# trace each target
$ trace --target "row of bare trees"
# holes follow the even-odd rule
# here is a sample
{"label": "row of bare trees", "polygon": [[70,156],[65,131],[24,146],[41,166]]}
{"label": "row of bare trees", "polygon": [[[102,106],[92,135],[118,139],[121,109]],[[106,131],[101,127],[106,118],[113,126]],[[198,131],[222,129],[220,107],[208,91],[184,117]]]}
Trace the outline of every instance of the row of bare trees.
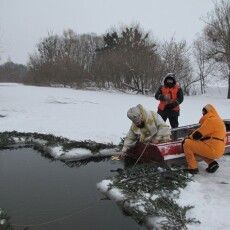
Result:
{"label": "row of bare trees", "polygon": [[27,70],[26,66],[25,66],[21,64],[17,64],[13,63],[10,59],[8,61],[1,65],[0,66],[0,82],[23,82],[24,79],[26,75]]}
{"label": "row of bare trees", "polygon": [[28,70],[28,74],[26,80],[27,83],[33,84],[50,85],[59,84],[68,85],[81,88],[85,83],[91,79],[90,70],[92,63],[94,59],[96,47],[98,47],[102,41],[101,38],[93,34],[82,35],[78,35],[71,30],[68,30],[63,32],[61,36],[50,34],[40,42],[37,46],[37,52],[29,56]]}
{"label": "row of bare trees", "polygon": [[[24,80],[28,84],[51,85],[60,84],[67,86],[81,88],[90,86],[102,88],[116,88],[120,90],[132,90],[143,94],[155,91],[158,87],[167,72],[174,72],[185,93],[190,94],[193,86],[199,84],[201,93],[205,93],[207,81],[213,76],[228,78],[228,98],[230,98],[230,0],[221,0],[215,3],[213,11],[210,12],[204,20],[205,25],[201,34],[189,48],[185,41],[176,41],[173,37],[170,41],[158,42],[151,38],[150,33],[143,31],[139,25],[128,26],[118,29],[112,29],[102,37],[95,34],[87,34],[79,35],[71,30],[67,30],[61,35],[48,34],[37,46],[36,52],[30,55],[27,67],[27,74]],[[7,69],[7,65],[2,68],[3,72]]]}
{"label": "row of bare trees", "polygon": [[194,55],[198,72],[198,76],[196,80],[200,80],[201,92],[205,94],[205,83],[207,78],[215,75],[228,79],[228,93],[227,98],[230,99],[230,0],[222,0],[215,3],[214,9],[209,13],[204,21],[205,22],[205,26],[201,35],[194,43]]}
{"label": "row of bare trees", "polygon": [[178,75],[178,80],[187,93],[191,85],[192,71],[189,55],[188,48],[185,41],[177,42],[173,39],[162,44],[158,44],[151,38],[149,33],[145,32],[137,25],[133,25],[119,29],[113,29],[105,35],[100,37],[92,34],[82,35],[77,35],[74,31],[70,30],[64,31],[61,36],[50,34],[39,43],[36,52],[30,56],[28,66],[28,72],[26,82],[30,84],[50,85],[61,84],[81,88],[87,86],[95,86],[101,88],[116,88],[120,90],[125,90],[129,89],[144,94],[150,92],[154,92],[158,87],[167,72],[174,72]]}

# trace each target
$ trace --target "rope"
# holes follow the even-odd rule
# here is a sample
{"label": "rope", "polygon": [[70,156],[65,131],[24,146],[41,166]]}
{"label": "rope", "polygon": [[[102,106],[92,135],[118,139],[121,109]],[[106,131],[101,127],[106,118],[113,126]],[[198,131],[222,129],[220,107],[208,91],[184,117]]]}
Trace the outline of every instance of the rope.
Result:
{"label": "rope", "polygon": [[134,165],[133,164],[132,168],[136,166],[136,164],[137,164],[144,153],[146,149],[150,143],[149,141],[145,146],[145,147],[142,152],[140,156],[138,158]]}

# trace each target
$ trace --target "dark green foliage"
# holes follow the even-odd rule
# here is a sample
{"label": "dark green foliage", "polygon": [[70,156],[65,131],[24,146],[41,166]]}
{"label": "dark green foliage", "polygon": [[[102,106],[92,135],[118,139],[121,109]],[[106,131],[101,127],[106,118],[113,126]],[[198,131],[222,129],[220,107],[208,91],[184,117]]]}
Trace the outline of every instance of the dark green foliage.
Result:
{"label": "dark green foliage", "polygon": [[[118,149],[117,146],[110,143],[106,144],[102,143],[98,143],[90,140],[82,141],[72,141],[66,138],[61,137],[57,137],[53,135],[49,134],[29,133],[25,133],[13,131],[11,132],[4,132],[0,133],[0,149],[5,149],[20,148],[29,147],[34,149],[40,152],[42,156],[52,161],[55,160],[49,151],[49,147],[61,146],[64,152],[76,148],[82,148],[90,150],[92,154],[97,154],[100,150],[107,149],[111,149],[111,151],[115,151],[114,148]],[[108,159],[108,156],[99,156],[95,157],[87,157],[87,159],[77,160],[71,159],[67,159],[60,160],[63,162],[69,167],[77,167],[88,164],[90,162],[97,162],[102,161]],[[40,145],[35,143],[37,140],[46,141]]]}
{"label": "dark green foliage", "polygon": [[[178,205],[174,199],[179,197],[180,189],[185,188],[187,183],[191,181],[191,177],[182,170],[172,170],[164,168],[160,168],[153,164],[142,164],[120,172],[119,174],[112,179],[113,183],[110,188],[110,189],[115,187],[121,189],[127,198],[121,205],[125,210],[125,212],[132,216],[138,223],[142,223],[146,222],[147,217],[153,216],[157,217],[161,217],[161,221],[157,224],[163,229],[187,229],[186,225],[190,223],[199,223],[199,221],[190,218],[186,218],[186,212],[192,208],[192,206],[187,206],[183,207]],[[131,205],[135,203],[139,203],[139,205]]]}
{"label": "dark green foliage", "polygon": [[0,147],[1,149],[6,148],[6,147],[15,143],[13,139],[7,134],[9,133],[2,133],[0,136]]}
{"label": "dark green foliage", "polygon": [[6,211],[0,208],[0,230],[14,230],[13,226],[10,224],[10,218]]}
{"label": "dark green foliage", "polygon": [[120,142],[117,147],[119,147],[117,148],[121,150],[124,144],[124,142],[125,138],[123,137],[124,138],[120,138]]}
{"label": "dark green foliage", "polygon": [[142,164],[125,170],[118,175],[114,179],[114,185],[120,188],[127,188],[129,192],[135,193],[141,190],[143,192],[148,193],[153,192],[158,194],[163,192],[166,195],[170,195],[174,191],[185,187],[188,181],[192,180],[181,170],[176,170],[176,171],[164,169],[159,170],[154,164]]}
{"label": "dark green foliage", "polygon": [[49,134],[29,133],[25,133],[13,131],[11,132],[4,132],[0,133],[0,148],[6,148],[10,145],[16,144],[16,142],[14,139],[15,137],[20,138],[25,138],[27,144],[29,144],[33,145],[33,139],[40,139],[46,141],[47,141],[46,146],[55,146],[59,145],[63,146],[63,150],[65,151],[69,150],[73,148],[84,148],[88,149],[94,153],[98,152],[100,150],[110,148],[115,148],[116,146],[111,143],[107,144],[99,143],[92,141],[88,140],[84,141],[72,141],[66,138],[61,137],[57,137],[53,135]]}
{"label": "dark green foliage", "polygon": [[105,49],[112,49],[117,47],[119,43],[119,38],[117,32],[114,32],[110,34],[108,33],[104,36],[103,37],[104,42],[105,46],[102,50]]}
{"label": "dark green foliage", "polygon": [[147,208],[147,212],[152,216],[157,216],[166,218],[158,224],[161,226],[161,229],[169,230],[176,229],[174,230],[181,229],[187,229],[186,224],[196,223],[200,223],[200,222],[193,218],[186,218],[186,215],[187,211],[194,207],[190,206],[180,207],[172,198],[164,197],[162,196],[153,201],[150,200],[149,205]]}
{"label": "dark green foliage", "polygon": [[65,164],[67,166],[71,168],[77,167],[84,166],[91,162],[99,162],[106,161],[110,160],[106,157],[99,157],[95,158],[91,157],[92,158],[89,158],[81,160],[74,161],[62,160]]}
{"label": "dark green foliage", "polygon": [[150,39],[149,33],[144,32],[138,25],[134,26],[128,26],[119,30],[114,30],[103,37],[104,42],[104,46],[98,49],[92,66],[92,70],[95,82],[98,87],[107,88],[113,87],[124,90],[127,89],[143,94],[147,93],[151,90],[156,90],[156,83],[160,81],[162,61],[159,55],[156,51],[156,43]]}

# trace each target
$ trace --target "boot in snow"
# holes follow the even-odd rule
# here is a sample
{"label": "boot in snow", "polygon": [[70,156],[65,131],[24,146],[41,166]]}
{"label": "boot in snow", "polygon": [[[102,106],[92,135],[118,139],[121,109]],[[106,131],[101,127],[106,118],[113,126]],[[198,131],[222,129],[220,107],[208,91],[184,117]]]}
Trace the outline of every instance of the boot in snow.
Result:
{"label": "boot in snow", "polygon": [[209,164],[209,165],[206,169],[207,172],[209,173],[213,173],[219,168],[219,164],[215,161],[213,161],[213,162]]}

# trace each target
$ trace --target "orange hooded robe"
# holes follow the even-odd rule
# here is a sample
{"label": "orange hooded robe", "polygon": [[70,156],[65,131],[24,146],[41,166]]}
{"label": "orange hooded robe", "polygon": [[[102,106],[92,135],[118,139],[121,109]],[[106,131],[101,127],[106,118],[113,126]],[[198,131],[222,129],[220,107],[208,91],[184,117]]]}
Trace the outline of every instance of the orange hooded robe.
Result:
{"label": "orange hooded robe", "polygon": [[194,155],[197,155],[203,159],[209,165],[214,159],[218,159],[224,154],[225,148],[226,129],[225,125],[223,121],[218,114],[216,110],[212,105],[209,104],[204,107],[208,112],[201,118],[199,122],[201,126],[196,130],[193,133],[197,131],[202,134],[202,138],[199,140],[194,140],[191,133],[189,139],[185,139],[183,146],[186,159],[189,169],[193,169],[197,168],[197,162]]}

